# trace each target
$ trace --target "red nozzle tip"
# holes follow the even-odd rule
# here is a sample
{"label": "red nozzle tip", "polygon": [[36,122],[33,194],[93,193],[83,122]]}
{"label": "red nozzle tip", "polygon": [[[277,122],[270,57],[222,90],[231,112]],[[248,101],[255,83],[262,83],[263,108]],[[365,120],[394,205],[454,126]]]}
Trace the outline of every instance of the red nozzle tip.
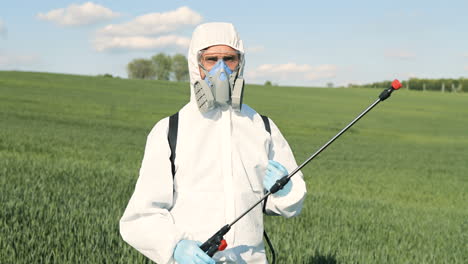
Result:
{"label": "red nozzle tip", "polygon": [[222,251],[227,247],[227,243],[224,239],[222,240],[221,241],[221,242],[218,248],[218,251]]}
{"label": "red nozzle tip", "polygon": [[400,80],[395,79],[392,83],[392,88],[395,90],[397,90],[401,88],[402,86],[402,84],[398,81]]}

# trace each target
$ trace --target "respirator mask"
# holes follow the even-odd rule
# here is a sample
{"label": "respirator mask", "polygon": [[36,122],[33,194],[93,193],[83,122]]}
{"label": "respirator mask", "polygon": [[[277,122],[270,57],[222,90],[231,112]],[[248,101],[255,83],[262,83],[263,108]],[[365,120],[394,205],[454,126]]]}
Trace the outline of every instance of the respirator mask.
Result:
{"label": "respirator mask", "polygon": [[234,110],[241,111],[244,84],[244,80],[238,76],[242,72],[243,58],[243,54],[238,51],[231,51],[225,52],[200,50],[197,57],[199,67],[205,76],[203,80],[199,80],[194,83],[194,89],[198,107],[202,113],[209,111],[219,106],[224,106],[231,105]]}

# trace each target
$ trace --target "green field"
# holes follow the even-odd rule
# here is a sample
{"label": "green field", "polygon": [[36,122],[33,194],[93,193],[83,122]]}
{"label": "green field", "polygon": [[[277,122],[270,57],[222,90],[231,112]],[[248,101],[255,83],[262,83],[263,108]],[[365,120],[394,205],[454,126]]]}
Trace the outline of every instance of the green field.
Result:
{"label": "green field", "polygon": [[[23,72],[0,72],[0,263],[150,263],[143,256],[122,241],[119,234],[118,222],[133,191],[142,157],[147,134],[158,120],[177,111],[189,100],[188,83],[181,83]],[[299,217],[287,220],[277,217],[267,217],[266,225],[279,256],[279,263],[468,263],[468,94],[403,91],[395,92],[390,99],[380,104],[304,169],[308,190],[305,206]],[[272,118],[288,140],[299,164],[376,99],[382,89],[315,89],[295,87],[270,87],[247,85],[245,95],[245,102],[261,113]]]}

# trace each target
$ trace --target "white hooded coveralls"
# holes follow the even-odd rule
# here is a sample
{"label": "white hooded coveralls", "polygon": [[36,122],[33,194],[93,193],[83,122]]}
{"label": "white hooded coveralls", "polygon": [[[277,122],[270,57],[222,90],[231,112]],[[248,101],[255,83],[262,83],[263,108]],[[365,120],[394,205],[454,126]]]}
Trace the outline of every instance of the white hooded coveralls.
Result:
{"label": "white hooded coveralls", "polygon": [[[203,243],[223,226],[230,223],[238,216],[260,199],[264,193],[262,181],[269,158],[277,161],[291,171],[297,167],[292,151],[276,125],[270,120],[271,136],[265,129],[261,116],[248,106],[243,104],[241,112],[234,111],[231,107],[217,108],[203,114],[198,109],[193,90],[193,83],[200,78],[197,59],[197,52],[213,45],[227,45],[243,53],[243,45],[234,27],[228,23],[209,23],[198,26],[193,34],[188,56],[191,88],[191,101],[179,111],[179,124],[175,163],[176,172],[174,178],[171,171],[170,150],[167,137],[169,118],[162,119],[154,127],[148,136],[144,156],[135,190],[120,221],[120,232],[124,240],[147,257],[160,264],[175,263],[173,252],[177,243],[183,239],[197,240]],[[263,241],[263,217],[262,206],[258,206],[234,225],[225,237],[228,247],[223,251],[217,253],[212,257],[219,263],[267,263]],[[291,217],[300,213],[307,188],[299,171],[292,179],[292,191],[284,197],[269,196],[266,207],[266,213]]]}

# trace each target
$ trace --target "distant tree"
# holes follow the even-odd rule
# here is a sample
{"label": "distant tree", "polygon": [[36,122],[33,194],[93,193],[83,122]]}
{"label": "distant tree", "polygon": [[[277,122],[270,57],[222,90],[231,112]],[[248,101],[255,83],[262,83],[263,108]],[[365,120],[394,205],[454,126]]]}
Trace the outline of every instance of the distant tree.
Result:
{"label": "distant tree", "polygon": [[189,79],[189,75],[188,62],[185,56],[181,54],[177,54],[172,57],[172,69],[176,81],[188,81]]}
{"label": "distant tree", "polygon": [[170,80],[170,76],[172,68],[172,60],[170,56],[163,53],[158,53],[160,54],[154,55],[151,59],[155,71],[156,79],[159,80]]}
{"label": "distant tree", "polygon": [[[438,79],[432,79],[410,78],[409,80],[401,81],[403,87],[413,90],[428,91],[435,91],[458,92],[468,92],[468,79],[461,77],[463,78],[455,79],[451,78],[451,79],[444,78]],[[391,86],[391,81],[382,81],[369,84],[357,85],[353,87],[378,88],[387,88]]]}
{"label": "distant tree", "polygon": [[156,75],[154,67],[152,60],[146,59],[133,59],[127,66],[127,73],[129,78],[132,79],[154,79]]}
{"label": "distant tree", "polygon": [[106,73],[104,74],[99,74],[95,76],[100,77],[111,78],[115,78],[114,77],[112,74]]}
{"label": "distant tree", "polygon": [[268,80],[264,83],[264,86],[272,86],[272,82]]}
{"label": "distant tree", "polygon": [[329,82],[325,85],[329,88],[333,88],[334,86],[333,82]]}

